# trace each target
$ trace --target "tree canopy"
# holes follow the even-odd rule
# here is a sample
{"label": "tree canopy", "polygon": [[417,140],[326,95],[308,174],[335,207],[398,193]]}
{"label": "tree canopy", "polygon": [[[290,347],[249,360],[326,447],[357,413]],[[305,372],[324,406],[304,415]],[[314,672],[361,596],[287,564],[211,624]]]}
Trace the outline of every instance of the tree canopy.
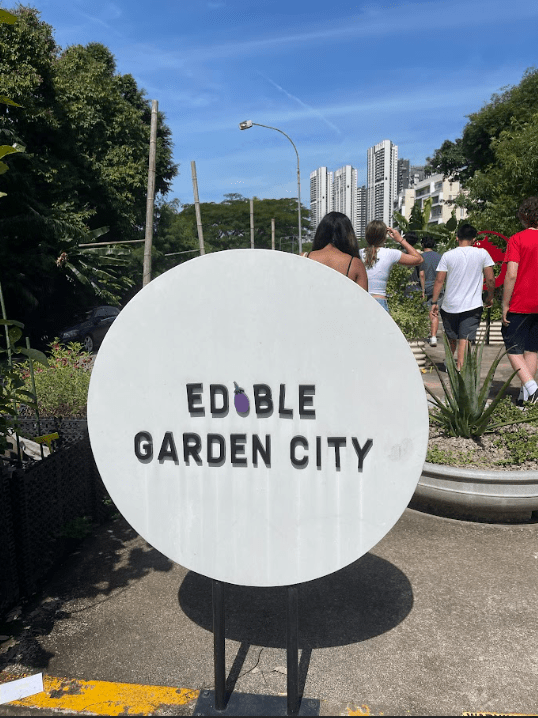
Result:
{"label": "tree canopy", "polygon": [[523,200],[538,194],[538,111],[525,122],[515,122],[492,142],[492,150],[495,158],[491,165],[483,170],[477,171],[467,184],[469,194],[467,198],[462,198],[462,204],[468,207],[470,221],[483,229],[490,229],[509,236],[521,230],[522,226],[517,216],[517,211]]}
{"label": "tree canopy", "polygon": [[477,171],[483,170],[496,161],[494,143],[500,136],[502,132],[510,128],[513,123],[524,124],[538,111],[538,68],[529,68],[518,85],[502,88],[499,94],[494,94],[489,102],[478,111],[469,115],[469,120],[463,130],[462,136],[454,141],[447,140],[434,152],[433,157],[427,159],[429,169],[433,173],[441,173],[445,176],[466,183]]}
{"label": "tree canopy", "polygon": [[455,215],[455,210],[453,210],[452,215],[446,223],[430,223],[432,200],[430,196],[424,203],[424,207],[421,208],[420,202],[415,202],[412,208],[409,219],[406,219],[401,213],[394,211],[393,216],[396,224],[403,233],[413,232],[420,238],[427,236],[433,237],[439,242],[438,247],[449,248],[455,244],[455,231],[458,225]]}
{"label": "tree canopy", "polygon": [[431,170],[462,181],[464,191],[457,200],[457,204],[468,209],[468,220],[479,228],[493,230],[508,236],[520,230],[521,226],[517,217],[517,209],[525,198],[538,194],[536,180],[538,168],[538,69],[530,68],[525,73],[520,83],[516,86],[505,88],[479,111],[470,115],[461,137],[454,142],[447,139],[428,161]]}
{"label": "tree canopy", "polygon": [[[132,281],[125,273],[125,250],[78,250],[78,244],[92,241],[107,230],[110,241],[141,238],[145,219],[149,139],[151,116],[150,104],[132,76],[117,73],[114,57],[106,47],[98,43],[60,49],[54,39],[52,27],[41,20],[37,9],[21,6],[12,11],[18,21],[0,25],[0,94],[9,97],[12,104],[0,105],[0,145],[23,145],[27,151],[5,155],[4,159],[10,170],[1,176],[0,223],[0,276],[9,310],[23,320],[35,337],[35,326],[54,322],[60,315],[92,301],[119,301]],[[171,133],[159,112],[157,149],[156,192],[165,195],[178,168],[172,162]]]}
{"label": "tree canopy", "polygon": [[[200,204],[205,246],[207,252],[235,248],[250,247],[250,200],[234,192],[226,195],[221,203],[204,203]],[[298,250],[298,216],[296,200],[287,198],[279,199],[253,199],[254,214],[254,247],[271,249],[271,219],[275,218],[275,247],[284,251]],[[196,237],[195,205],[185,205],[180,215],[179,223],[186,228]],[[309,227],[309,211],[302,206],[301,211],[302,236],[306,237]]]}
{"label": "tree canopy", "polygon": [[[181,206],[177,198],[170,201],[162,200],[156,204],[152,253],[152,273],[153,277],[199,255],[199,243],[194,205],[188,204]],[[206,253],[224,250],[250,247],[250,200],[237,193],[226,194],[222,202],[201,203],[200,208]],[[288,252],[298,252],[298,217],[296,201],[288,198],[280,199],[254,199],[254,247],[271,249],[271,219],[275,218],[275,249]],[[141,244],[129,252],[129,275],[138,278],[126,298],[133,296],[141,287],[144,248]],[[303,206],[301,212],[303,242],[308,242],[309,211]]]}

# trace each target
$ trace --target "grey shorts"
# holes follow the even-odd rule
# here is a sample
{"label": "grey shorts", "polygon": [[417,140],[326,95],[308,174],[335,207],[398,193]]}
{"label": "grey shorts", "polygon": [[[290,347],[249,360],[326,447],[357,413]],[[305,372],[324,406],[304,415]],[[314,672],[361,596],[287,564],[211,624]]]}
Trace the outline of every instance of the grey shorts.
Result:
{"label": "grey shorts", "polygon": [[450,313],[440,309],[444,331],[448,338],[453,340],[466,339],[470,341],[474,341],[479,327],[483,310],[483,306],[460,313]]}
{"label": "grey shorts", "polygon": [[507,319],[509,322],[508,327],[503,325],[501,329],[504,341],[508,354],[517,354],[522,355],[525,351],[538,352],[538,314],[526,314],[512,313],[508,312]]}

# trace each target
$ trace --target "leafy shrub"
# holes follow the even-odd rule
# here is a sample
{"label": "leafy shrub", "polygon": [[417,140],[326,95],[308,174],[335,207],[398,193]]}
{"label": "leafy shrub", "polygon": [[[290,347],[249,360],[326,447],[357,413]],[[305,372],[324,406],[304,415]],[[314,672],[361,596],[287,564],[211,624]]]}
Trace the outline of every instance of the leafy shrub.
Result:
{"label": "leafy shrub", "polygon": [[32,391],[31,382],[29,388],[23,379],[17,367],[13,362],[13,356],[22,355],[29,356],[44,366],[48,364],[46,357],[40,352],[17,344],[22,337],[23,324],[14,320],[0,319],[0,325],[4,327],[4,333],[5,347],[0,345],[0,355],[7,355],[7,361],[0,362],[0,452],[3,453],[8,447],[7,437],[8,433],[18,430],[18,423],[16,415],[19,403],[24,402],[27,406],[35,408],[35,396]]}
{"label": "leafy shrub", "polygon": [[[524,425],[504,433],[495,440],[495,445],[501,447],[508,453],[508,457],[502,461],[499,465],[511,465],[520,464],[526,461],[538,461],[538,433],[528,431]],[[498,405],[494,413],[494,423],[515,424],[521,423],[521,410],[505,397]],[[538,404],[526,404],[524,413],[525,423],[538,422]]]}
{"label": "leafy shrub", "polygon": [[405,292],[409,283],[409,279],[413,268],[397,264],[392,267],[387,286],[387,292],[390,314],[408,341],[414,341],[428,336],[430,327],[429,314],[427,306],[420,291]]}
{"label": "leafy shrub", "polygon": [[470,463],[474,463],[476,456],[476,451],[455,451],[448,449],[442,449],[436,446],[428,448],[426,459],[427,462],[436,464],[451,465],[461,463],[465,464]]}
{"label": "leafy shrub", "polygon": [[502,319],[502,287],[495,290],[493,305],[490,309],[484,307],[481,319],[485,322],[487,318],[489,311],[490,320],[491,322],[498,321]]}
{"label": "leafy shrub", "polygon": [[475,347],[467,346],[462,367],[458,372],[447,336],[443,335],[445,350],[445,361],[448,374],[449,386],[445,383],[437,367],[433,367],[438,374],[445,397],[444,403],[426,386],[426,390],[435,401],[436,409],[430,413],[430,419],[441,426],[448,435],[468,438],[481,436],[485,433],[493,433],[500,427],[515,424],[527,423],[536,420],[534,413],[528,412],[509,415],[506,406],[501,407],[500,403],[507,391],[513,378],[517,372],[513,373],[503,385],[495,398],[488,404],[489,393],[497,366],[506,352],[501,349],[494,360],[482,385],[480,376],[484,341],[478,342]]}
{"label": "leafy shrub", "polygon": [[[85,416],[90,378],[91,355],[85,351],[80,343],[70,343],[66,346],[61,346],[58,339],[50,344],[49,361],[49,368],[34,368],[38,411],[43,416],[54,416],[70,417]],[[24,380],[26,389],[32,386],[28,363],[24,363],[21,368],[21,375]]]}
{"label": "leafy shrub", "polygon": [[77,540],[82,540],[91,534],[93,526],[91,517],[87,516],[80,517],[76,517],[62,527],[58,535],[63,538]]}
{"label": "leafy shrub", "polygon": [[499,465],[520,465],[527,461],[534,461],[538,460],[538,434],[531,434],[522,428],[515,431],[503,434],[500,438],[495,441],[495,445],[501,447],[508,452],[507,458],[499,461]]}

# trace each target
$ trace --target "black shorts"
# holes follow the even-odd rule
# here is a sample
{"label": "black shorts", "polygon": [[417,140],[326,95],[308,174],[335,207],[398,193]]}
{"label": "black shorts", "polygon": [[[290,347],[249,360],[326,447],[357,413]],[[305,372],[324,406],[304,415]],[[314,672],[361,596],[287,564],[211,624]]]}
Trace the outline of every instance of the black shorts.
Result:
{"label": "black shorts", "polygon": [[479,307],[460,313],[451,313],[447,312],[442,309],[440,311],[443,323],[443,329],[448,338],[454,340],[463,339],[474,341],[480,324],[483,307]]}
{"label": "black shorts", "polygon": [[502,325],[502,334],[506,349],[509,354],[520,355],[527,351],[534,352],[538,352],[538,314],[521,314],[508,312],[507,319],[509,322],[508,326]]}

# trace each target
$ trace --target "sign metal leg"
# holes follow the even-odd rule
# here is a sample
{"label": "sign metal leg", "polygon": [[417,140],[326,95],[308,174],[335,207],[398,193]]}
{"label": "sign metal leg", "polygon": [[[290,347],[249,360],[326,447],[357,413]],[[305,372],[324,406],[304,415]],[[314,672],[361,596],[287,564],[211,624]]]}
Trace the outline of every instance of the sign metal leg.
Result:
{"label": "sign metal leg", "polygon": [[298,715],[299,707],[298,684],[298,590],[297,586],[289,586],[287,590],[287,715],[294,716]]}
{"label": "sign metal leg", "polygon": [[222,582],[213,579],[212,584],[213,633],[214,635],[214,667],[215,689],[215,708],[220,711],[224,711],[226,707],[226,703],[225,686],[226,682],[225,667],[225,617],[224,586]]}

